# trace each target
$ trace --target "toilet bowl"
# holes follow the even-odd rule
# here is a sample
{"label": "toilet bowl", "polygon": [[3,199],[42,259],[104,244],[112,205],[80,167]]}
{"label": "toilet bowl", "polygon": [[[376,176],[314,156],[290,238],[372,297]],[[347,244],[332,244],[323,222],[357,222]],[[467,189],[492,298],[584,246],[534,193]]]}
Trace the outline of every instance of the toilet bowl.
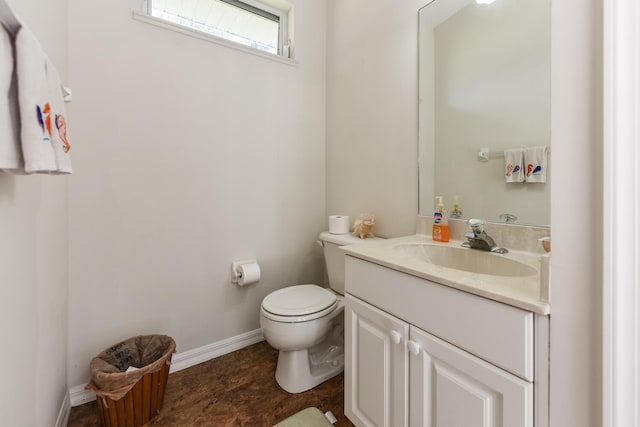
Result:
{"label": "toilet bowl", "polygon": [[263,299],[260,312],[260,324],[266,341],[279,352],[278,360],[275,376],[278,383],[288,393],[299,393],[310,389],[342,372],[344,367],[344,254],[338,247],[363,241],[351,235],[334,235],[325,232],[320,234],[331,289],[312,284],[295,285],[274,291]]}
{"label": "toilet bowl", "polygon": [[[344,363],[344,342],[343,321],[344,303],[343,298],[324,288],[311,284],[288,287],[272,293],[266,297],[262,304],[260,321],[265,339],[271,346],[279,350],[279,356],[275,375],[278,383],[288,393],[298,393],[308,390],[343,371]],[[297,314],[284,314],[283,306],[291,308],[296,305],[299,309]],[[307,301],[322,301],[309,305]]]}

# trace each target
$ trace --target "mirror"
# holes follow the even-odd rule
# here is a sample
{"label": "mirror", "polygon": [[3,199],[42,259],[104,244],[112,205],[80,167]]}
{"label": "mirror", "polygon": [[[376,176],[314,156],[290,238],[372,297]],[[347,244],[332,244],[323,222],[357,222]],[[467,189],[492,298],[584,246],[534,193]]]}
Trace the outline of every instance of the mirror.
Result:
{"label": "mirror", "polygon": [[[431,215],[435,210],[435,197],[443,195],[446,210],[452,211],[454,196],[458,196],[464,218],[480,218],[490,221],[504,221],[504,214],[516,215],[516,223],[542,225],[550,224],[550,176],[547,169],[546,183],[506,183],[505,178],[505,162],[503,154],[504,149],[548,146],[550,152],[551,0],[496,0],[486,5],[487,0],[434,0],[419,11],[420,30],[419,47],[419,206],[421,215]],[[483,147],[490,150],[489,161],[479,161],[478,154]],[[547,160],[549,166],[552,158],[549,153]]]}

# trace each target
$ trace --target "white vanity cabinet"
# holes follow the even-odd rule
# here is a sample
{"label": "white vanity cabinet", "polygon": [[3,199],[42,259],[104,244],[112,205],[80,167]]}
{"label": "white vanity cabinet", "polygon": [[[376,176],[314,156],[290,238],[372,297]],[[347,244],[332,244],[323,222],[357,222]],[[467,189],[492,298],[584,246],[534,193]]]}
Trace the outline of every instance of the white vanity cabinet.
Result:
{"label": "white vanity cabinet", "polygon": [[441,285],[363,260],[346,256],[345,336],[345,413],[356,426],[494,427],[542,427],[548,425],[548,318],[517,308]]}
{"label": "white vanity cabinet", "polygon": [[468,427],[533,426],[533,384],[523,380],[486,362],[419,329],[411,327],[408,347],[411,353],[409,378],[410,392],[410,409],[409,426],[463,426]]}
{"label": "white vanity cabinet", "polygon": [[408,351],[406,345],[409,334],[409,324],[369,305],[347,294],[345,298],[345,365],[350,364],[348,375],[345,369],[345,413],[356,425],[371,426],[407,426],[407,411],[409,394],[407,378],[409,366]]}

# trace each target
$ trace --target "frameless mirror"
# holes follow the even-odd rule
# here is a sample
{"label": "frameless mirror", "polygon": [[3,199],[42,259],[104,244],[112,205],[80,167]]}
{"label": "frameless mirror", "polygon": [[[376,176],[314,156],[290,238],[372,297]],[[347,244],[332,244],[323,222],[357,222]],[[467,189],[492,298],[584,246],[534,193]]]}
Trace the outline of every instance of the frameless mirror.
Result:
{"label": "frameless mirror", "polygon": [[[518,223],[544,225],[550,224],[550,176],[547,170],[547,183],[507,183],[505,179],[505,161],[501,154],[505,149],[550,146],[550,87],[551,67],[550,0],[434,0],[419,11],[420,30],[419,77],[419,200],[420,214],[427,215],[434,213],[436,196],[443,196],[446,209],[451,212],[454,196],[458,196],[464,217],[481,218],[490,221],[505,221],[505,214],[514,215]],[[491,154],[488,161],[480,161],[478,154],[482,148],[488,148]]]}

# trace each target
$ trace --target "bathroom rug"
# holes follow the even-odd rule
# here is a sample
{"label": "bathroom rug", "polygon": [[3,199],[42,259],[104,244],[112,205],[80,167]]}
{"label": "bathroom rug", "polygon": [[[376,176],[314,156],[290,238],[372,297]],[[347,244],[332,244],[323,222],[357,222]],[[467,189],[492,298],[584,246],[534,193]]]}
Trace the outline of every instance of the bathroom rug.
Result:
{"label": "bathroom rug", "polygon": [[334,415],[329,411],[326,415],[316,407],[309,407],[291,416],[272,427],[332,427],[335,420]]}

